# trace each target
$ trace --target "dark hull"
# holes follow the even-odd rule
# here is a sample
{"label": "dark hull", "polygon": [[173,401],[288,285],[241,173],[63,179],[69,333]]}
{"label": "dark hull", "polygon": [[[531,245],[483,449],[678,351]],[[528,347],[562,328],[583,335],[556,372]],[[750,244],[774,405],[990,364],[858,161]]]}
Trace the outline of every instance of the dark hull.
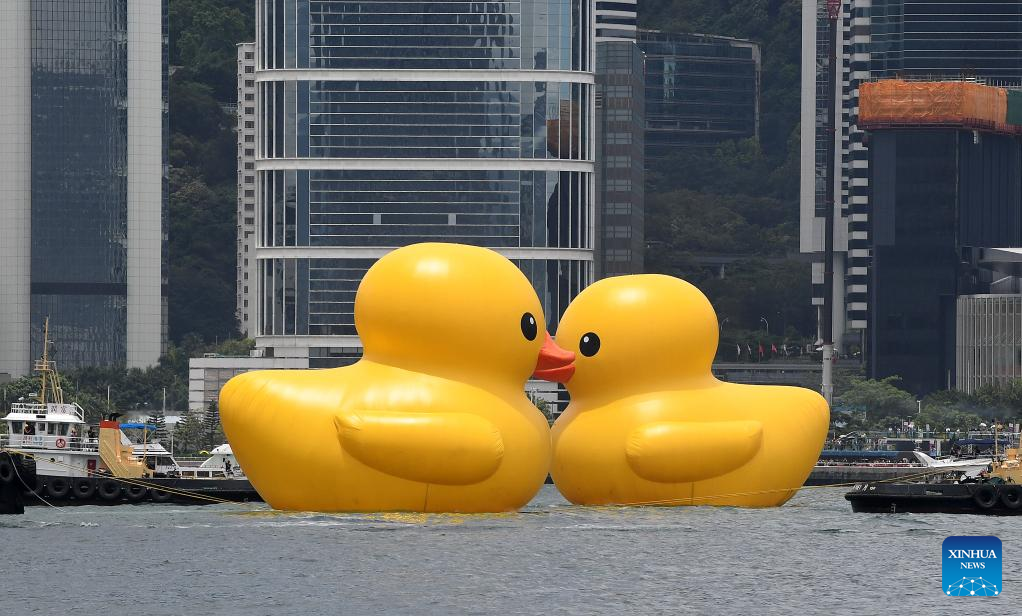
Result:
{"label": "dark hull", "polygon": [[239,502],[261,502],[262,500],[249,481],[242,479],[206,479],[150,478],[125,482],[110,478],[97,477],[72,479],[39,475],[34,490],[26,490],[22,498],[26,506],[49,504],[61,506],[76,505],[115,505],[149,503],[167,503],[191,505],[217,504],[224,501]]}
{"label": "dark hull", "polygon": [[854,512],[879,513],[954,513],[988,515],[1022,515],[1022,501],[1018,498],[1022,491],[1022,486],[1011,484],[995,485],[991,484],[923,483],[866,483],[857,485],[844,496],[850,502]]}

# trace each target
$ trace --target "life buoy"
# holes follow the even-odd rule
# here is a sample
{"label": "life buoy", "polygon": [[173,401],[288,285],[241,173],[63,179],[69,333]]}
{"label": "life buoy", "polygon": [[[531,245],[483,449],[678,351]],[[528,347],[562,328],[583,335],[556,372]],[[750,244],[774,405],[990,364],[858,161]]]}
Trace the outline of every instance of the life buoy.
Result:
{"label": "life buoy", "polygon": [[164,503],[168,502],[172,499],[173,495],[169,492],[160,489],[154,488],[150,490],[150,495],[153,502],[160,503]]}
{"label": "life buoy", "polygon": [[998,501],[998,496],[997,491],[993,485],[987,484],[980,484],[973,490],[973,497],[974,501],[979,508],[985,510],[994,507]]}
{"label": "life buoy", "polygon": [[86,478],[75,480],[72,488],[75,498],[79,500],[90,500],[95,495],[96,487],[93,480]]}
{"label": "life buoy", "polygon": [[68,496],[70,489],[70,485],[67,479],[58,477],[49,480],[46,485],[46,492],[49,497],[56,499],[63,499]]}
{"label": "life buoy", "polygon": [[55,445],[57,448],[61,448],[61,449],[66,447],[66,440],[63,438],[57,438],[55,441]]}
{"label": "life buoy", "polygon": [[1022,487],[1015,485],[1004,485],[1000,487],[1000,499],[1003,505],[1008,509],[1018,509],[1022,504]]}
{"label": "life buoy", "polygon": [[98,486],[98,494],[103,500],[110,501],[119,500],[121,495],[121,488],[118,482],[108,479],[100,482]]}
{"label": "life buoy", "polygon": [[127,485],[124,490],[127,501],[136,502],[143,500],[146,496],[147,490],[144,486],[138,485]]}

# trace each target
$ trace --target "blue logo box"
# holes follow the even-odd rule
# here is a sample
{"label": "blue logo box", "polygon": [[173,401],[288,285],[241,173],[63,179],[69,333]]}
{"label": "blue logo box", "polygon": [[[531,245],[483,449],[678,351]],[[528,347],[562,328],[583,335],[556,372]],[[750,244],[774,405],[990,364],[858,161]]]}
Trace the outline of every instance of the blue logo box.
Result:
{"label": "blue logo box", "polygon": [[999,596],[1002,589],[1002,543],[999,538],[992,536],[950,536],[942,543],[942,581],[944,594],[951,596]]}

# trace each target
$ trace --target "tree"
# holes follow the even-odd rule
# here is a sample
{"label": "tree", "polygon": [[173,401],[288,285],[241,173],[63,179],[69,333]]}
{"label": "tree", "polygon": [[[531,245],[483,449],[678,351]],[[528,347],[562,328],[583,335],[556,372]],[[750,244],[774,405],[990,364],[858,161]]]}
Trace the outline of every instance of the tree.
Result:
{"label": "tree", "polygon": [[206,439],[207,447],[207,452],[226,440],[221,427],[218,406],[218,402],[214,400],[210,402],[205,411],[203,419],[203,433]]}
{"label": "tree", "polygon": [[839,395],[834,408],[840,413],[864,416],[867,423],[876,424],[875,427],[887,428],[894,417],[899,425],[903,419],[916,415],[918,409],[915,398],[909,393],[898,388],[893,384],[901,380],[896,375],[879,380],[867,379],[859,377],[852,378],[847,389]]}
{"label": "tree", "polygon": [[174,439],[173,439],[175,454],[180,456],[195,455],[205,447],[203,433],[203,423],[200,417],[201,413],[195,412],[188,412],[174,425]]}
{"label": "tree", "polygon": [[162,443],[166,443],[168,439],[168,434],[165,415],[162,409],[157,409],[147,418],[146,423],[155,426],[155,429],[152,435],[152,439]]}

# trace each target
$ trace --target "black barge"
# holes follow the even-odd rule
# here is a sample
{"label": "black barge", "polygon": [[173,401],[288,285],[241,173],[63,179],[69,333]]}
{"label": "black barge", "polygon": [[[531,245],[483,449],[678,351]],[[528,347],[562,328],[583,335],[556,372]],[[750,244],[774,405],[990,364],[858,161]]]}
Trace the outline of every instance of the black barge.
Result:
{"label": "black barge", "polygon": [[971,483],[899,483],[869,482],[855,485],[844,497],[850,502],[854,512],[879,513],[954,513],[992,515],[1022,515],[1022,485],[1011,483],[979,482]]}

